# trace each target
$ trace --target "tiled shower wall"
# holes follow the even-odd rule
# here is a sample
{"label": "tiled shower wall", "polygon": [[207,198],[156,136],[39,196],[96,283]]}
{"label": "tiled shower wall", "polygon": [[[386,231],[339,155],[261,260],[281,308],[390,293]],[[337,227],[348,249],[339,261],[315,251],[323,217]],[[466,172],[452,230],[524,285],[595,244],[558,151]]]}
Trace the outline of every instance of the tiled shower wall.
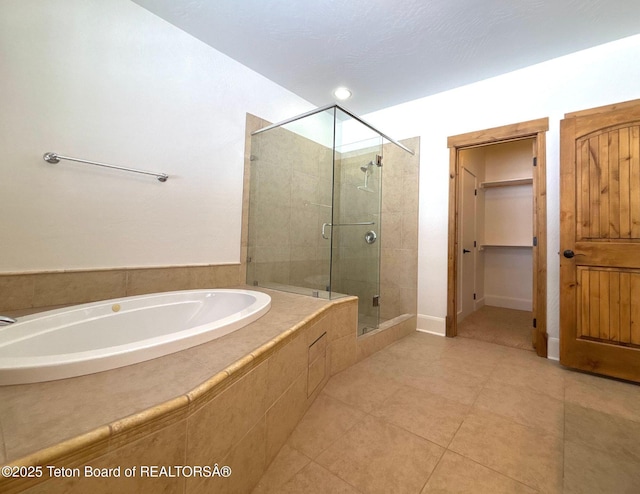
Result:
{"label": "tiled shower wall", "polygon": [[392,319],[400,315],[417,313],[418,232],[419,159],[420,137],[416,137],[400,141],[412,151],[416,151],[414,156],[391,143],[383,145],[382,226],[380,283],[381,281],[380,310],[381,322]]}

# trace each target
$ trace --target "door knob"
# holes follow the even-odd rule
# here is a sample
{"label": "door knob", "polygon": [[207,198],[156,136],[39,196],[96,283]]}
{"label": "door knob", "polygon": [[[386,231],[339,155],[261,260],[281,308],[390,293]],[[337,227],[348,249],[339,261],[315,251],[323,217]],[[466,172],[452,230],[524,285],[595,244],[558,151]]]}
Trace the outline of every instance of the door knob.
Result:
{"label": "door knob", "polygon": [[463,248],[463,254],[465,254],[470,252],[472,251]]}

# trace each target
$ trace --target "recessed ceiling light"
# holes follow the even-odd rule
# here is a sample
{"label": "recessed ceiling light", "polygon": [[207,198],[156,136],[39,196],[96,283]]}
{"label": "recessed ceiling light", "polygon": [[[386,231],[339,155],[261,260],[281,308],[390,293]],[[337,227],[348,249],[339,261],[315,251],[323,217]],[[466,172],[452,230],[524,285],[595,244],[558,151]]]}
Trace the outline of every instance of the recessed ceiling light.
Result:
{"label": "recessed ceiling light", "polygon": [[348,88],[344,87],[339,87],[334,90],[333,94],[337,100],[346,100],[350,98],[352,94],[352,93]]}

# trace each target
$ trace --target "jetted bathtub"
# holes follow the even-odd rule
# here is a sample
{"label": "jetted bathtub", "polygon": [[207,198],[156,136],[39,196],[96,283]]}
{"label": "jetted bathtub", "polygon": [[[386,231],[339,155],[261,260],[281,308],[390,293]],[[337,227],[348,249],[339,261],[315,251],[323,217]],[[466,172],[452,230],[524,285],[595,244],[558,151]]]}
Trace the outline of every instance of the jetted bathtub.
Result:
{"label": "jetted bathtub", "polygon": [[235,289],[208,289],[169,292],[102,301],[49,311],[18,318],[17,322],[0,328],[0,385],[32,383],[85,375],[141,362],[189,348],[226,335],[258,319],[270,309],[271,299],[269,295],[255,291]]}

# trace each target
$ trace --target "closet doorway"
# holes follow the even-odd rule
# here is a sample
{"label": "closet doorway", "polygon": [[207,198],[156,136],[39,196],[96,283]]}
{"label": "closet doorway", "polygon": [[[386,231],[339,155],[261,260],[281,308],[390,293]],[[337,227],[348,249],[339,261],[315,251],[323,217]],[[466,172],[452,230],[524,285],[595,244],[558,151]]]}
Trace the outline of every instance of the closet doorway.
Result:
{"label": "closet doorway", "polygon": [[449,137],[450,159],[449,245],[448,258],[448,298],[446,334],[451,337],[463,334],[516,347],[533,349],[541,356],[547,357],[546,310],[546,179],[545,162],[546,150],[545,133],[548,129],[548,118]]}

